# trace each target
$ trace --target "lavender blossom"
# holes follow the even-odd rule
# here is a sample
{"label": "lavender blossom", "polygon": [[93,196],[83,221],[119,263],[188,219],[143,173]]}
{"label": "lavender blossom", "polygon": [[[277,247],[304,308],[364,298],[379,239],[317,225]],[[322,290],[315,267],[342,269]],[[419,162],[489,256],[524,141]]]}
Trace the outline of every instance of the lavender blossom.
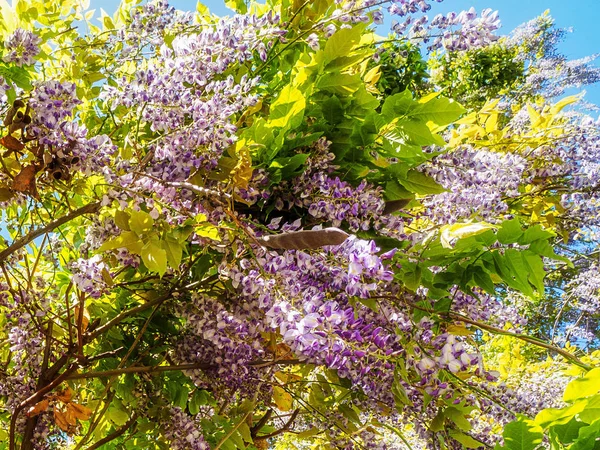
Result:
{"label": "lavender blossom", "polygon": [[6,52],[3,57],[3,61],[9,63],[14,63],[20,67],[24,65],[30,65],[35,62],[35,58],[40,52],[39,44],[41,43],[41,39],[37,35],[30,31],[18,28],[8,36],[4,43],[4,45]]}

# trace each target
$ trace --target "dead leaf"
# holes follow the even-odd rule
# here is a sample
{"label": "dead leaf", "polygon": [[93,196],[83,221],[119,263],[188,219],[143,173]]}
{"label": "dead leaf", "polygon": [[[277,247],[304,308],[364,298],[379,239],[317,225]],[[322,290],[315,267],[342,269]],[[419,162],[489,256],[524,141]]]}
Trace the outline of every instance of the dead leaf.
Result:
{"label": "dead leaf", "polygon": [[65,389],[57,393],[56,398],[64,403],[66,403],[70,402],[73,396],[73,391],[69,386]]}
{"label": "dead leaf", "polygon": [[21,141],[14,137],[10,135],[9,135],[2,137],[0,140],[0,144],[1,144],[6,148],[13,151],[19,151],[24,150],[25,146]]}
{"label": "dead leaf", "polygon": [[72,432],[77,422],[74,417],[70,417],[64,412],[60,411],[60,409],[55,405],[53,409],[54,417],[56,425],[62,430],[68,433]]}
{"label": "dead leaf", "polygon": [[36,174],[38,171],[38,167],[34,165],[28,165],[23,168],[14,178],[12,187],[14,191],[24,192],[29,194],[36,199],[39,200],[39,195],[37,190],[36,181]]}
{"label": "dead leaf", "polygon": [[37,415],[47,410],[49,406],[49,401],[46,399],[44,399],[39,402],[34,405],[35,406],[30,407],[26,413],[27,418],[28,417],[32,417]]}
{"label": "dead leaf", "polygon": [[329,245],[338,245],[344,242],[349,236],[347,233],[337,228],[332,227],[320,230],[305,230],[294,232],[280,233],[282,234],[265,236],[257,239],[259,243],[270,248],[292,250],[314,249]]}
{"label": "dead leaf", "polygon": [[[90,315],[87,309],[87,308],[84,307],[83,311],[82,320],[82,332],[85,332],[88,327],[90,320]],[[75,319],[79,321],[80,309],[79,305],[77,305],[74,312],[75,314]]]}
{"label": "dead leaf", "polygon": [[77,419],[82,420],[89,420],[92,413],[91,409],[85,406],[78,404],[74,402],[67,403],[67,412]]}
{"label": "dead leaf", "polygon": [[276,357],[280,359],[289,357],[293,354],[290,347],[287,345],[283,343],[278,343],[276,347],[276,349],[275,353]]}

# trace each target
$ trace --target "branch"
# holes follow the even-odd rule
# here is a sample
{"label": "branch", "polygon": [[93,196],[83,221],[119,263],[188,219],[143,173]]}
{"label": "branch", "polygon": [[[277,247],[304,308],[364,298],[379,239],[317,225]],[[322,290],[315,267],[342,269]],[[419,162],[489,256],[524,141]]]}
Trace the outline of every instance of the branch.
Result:
{"label": "branch", "polygon": [[[83,379],[105,377],[110,377],[130,373],[158,373],[172,371],[181,371],[198,369],[203,370],[211,369],[217,367],[213,364],[209,363],[190,363],[188,364],[157,366],[134,366],[104,371],[87,372],[76,374],[70,374],[67,379],[71,380],[78,379]],[[288,365],[301,364],[301,361],[294,359],[288,360],[277,360],[269,361],[259,360],[250,362],[248,365],[256,367],[263,367],[267,365]]]}
{"label": "branch", "polygon": [[20,413],[28,406],[38,402],[42,399],[44,395],[66,380],[70,374],[76,371],[79,366],[77,362],[74,362],[64,372],[51,382],[37,391],[18,405],[13,412],[10,423],[9,438],[9,450],[16,450],[16,445],[15,440],[17,420]]}
{"label": "branch", "polygon": [[0,262],[3,261],[14,252],[27,245],[35,239],[76,218],[85,214],[94,213],[98,212],[101,206],[100,202],[88,204],[40,228],[31,231],[22,237],[16,240],[9,246],[0,252]]}
{"label": "branch", "polygon": [[274,437],[287,431],[289,431],[290,428],[297,416],[299,412],[299,409],[296,409],[291,415],[289,419],[283,427],[270,433],[265,435],[257,436],[256,439],[263,440],[273,437]]}
{"label": "branch", "polygon": [[94,450],[99,448],[103,445],[115,439],[123,434],[137,421],[138,415],[137,413],[134,413],[130,419],[121,427],[116,430],[112,433],[101,439],[86,449],[87,450]]}
{"label": "branch", "polygon": [[453,311],[443,312],[435,311],[428,308],[422,307],[415,304],[399,298],[395,296],[387,296],[375,296],[378,298],[383,298],[403,301],[404,303],[413,308],[433,314],[444,315],[454,319],[459,320],[472,325],[483,330],[489,331],[497,334],[509,336],[522,340],[531,344],[539,346],[551,351],[558,353],[570,362],[588,371],[593,368],[582,361],[574,355],[561,348],[548,344],[541,340],[533,337],[518,333],[511,332],[497,327],[473,320]]}

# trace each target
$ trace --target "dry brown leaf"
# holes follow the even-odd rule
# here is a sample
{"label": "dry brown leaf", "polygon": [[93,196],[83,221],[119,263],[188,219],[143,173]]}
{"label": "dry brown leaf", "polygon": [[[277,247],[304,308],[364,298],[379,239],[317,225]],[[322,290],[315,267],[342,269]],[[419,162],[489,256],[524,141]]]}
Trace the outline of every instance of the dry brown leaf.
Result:
{"label": "dry brown leaf", "polygon": [[13,151],[19,151],[24,150],[25,146],[21,141],[14,137],[10,135],[9,135],[2,137],[0,140],[0,144],[4,146],[6,148]]}
{"label": "dry brown leaf", "polygon": [[47,410],[49,406],[49,401],[46,399],[44,399],[39,402],[34,405],[35,406],[30,407],[26,413],[27,418],[28,417],[32,417],[41,413]]}
{"label": "dry brown leaf", "polygon": [[276,347],[276,349],[275,354],[277,358],[285,358],[291,356],[292,354],[291,348],[287,345],[283,343],[278,343]]}
{"label": "dry brown leaf", "polygon": [[297,250],[310,249],[314,249],[329,245],[338,245],[344,242],[349,236],[346,232],[334,227],[318,230],[305,230],[294,232],[280,233],[282,234],[265,236],[257,239],[259,243],[268,247],[276,249]]}
{"label": "dry brown leaf", "polygon": [[66,403],[70,402],[73,396],[73,390],[69,387],[67,387],[67,388],[57,393],[56,398],[64,403]]}
{"label": "dry brown leaf", "polygon": [[82,420],[89,420],[92,413],[91,409],[85,406],[78,404],[74,402],[67,403],[67,412],[77,419]]}
{"label": "dry brown leaf", "polygon": [[72,431],[72,426],[69,422],[67,418],[67,415],[59,410],[55,404],[53,411],[54,415],[55,423],[60,429],[66,432],[68,432]]}
{"label": "dry brown leaf", "polygon": [[37,191],[36,180],[36,174],[38,171],[38,167],[34,165],[28,165],[23,168],[15,177],[13,181],[13,190],[30,194],[34,198],[39,200],[39,195]]}
{"label": "dry brown leaf", "polygon": [[[82,332],[85,332],[88,327],[90,320],[91,317],[86,307],[83,308],[82,325]],[[80,309],[79,305],[78,304],[76,307],[75,305],[75,320],[79,321]]]}

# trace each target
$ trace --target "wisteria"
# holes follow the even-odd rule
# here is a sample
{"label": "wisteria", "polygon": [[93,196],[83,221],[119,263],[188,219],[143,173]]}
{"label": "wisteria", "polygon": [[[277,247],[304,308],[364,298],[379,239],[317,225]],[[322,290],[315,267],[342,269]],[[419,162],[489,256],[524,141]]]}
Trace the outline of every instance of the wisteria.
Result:
{"label": "wisteria", "polygon": [[[228,2],[232,15],[218,18],[200,4],[195,13],[178,11],[164,0],[126,3],[82,37],[72,24],[86,15],[78,1],[66,0],[60,8],[43,1],[25,14],[16,7],[20,28],[5,34],[0,95],[3,106],[0,176],[0,437],[8,450],[119,447],[193,449],[338,448],[342,449],[473,448],[510,443],[516,430],[541,440],[569,421],[578,430],[591,426],[580,402],[596,402],[594,391],[580,401],[566,386],[573,377],[594,376],[598,360],[597,316],[600,300],[597,255],[600,122],[577,111],[578,97],[551,100],[565,89],[598,81],[592,58],[571,61],[554,51],[563,34],[548,18],[532,21],[507,38],[499,36],[499,12],[488,9],[439,14],[429,0],[305,2]],[[395,36],[381,42],[375,33],[390,16]],[[512,71],[488,90],[489,74],[506,68]],[[543,418],[547,407],[560,411],[560,423]],[[405,68],[389,67],[391,61],[405,61]],[[445,72],[460,81],[442,79]]]}
{"label": "wisteria", "polygon": [[40,52],[39,44],[41,43],[41,38],[33,32],[18,27],[14,32],[7,37],[4,42],[4,50],[3,61],[9,63],[13,63],[18,66],[29,65],[34,64],[35,58]]}
{"label": "wisteria", "polygon": [[424,171],[443,185],[449,191],[425,199],[423,203],[426,210],[425,216],[442,223],[453,223],[459,220],[474,218],[487,221],[500,217],[508,212],[508,206],[505,200],[519,195],[519,186],[524,182],[523,176],[527,166],[526,160],[521,156],[516,154],[493,152],[489,150],[481,149],[476,150],[466,147],[452,152],[438,156],[433,160],[433,164],[424,167]]}

